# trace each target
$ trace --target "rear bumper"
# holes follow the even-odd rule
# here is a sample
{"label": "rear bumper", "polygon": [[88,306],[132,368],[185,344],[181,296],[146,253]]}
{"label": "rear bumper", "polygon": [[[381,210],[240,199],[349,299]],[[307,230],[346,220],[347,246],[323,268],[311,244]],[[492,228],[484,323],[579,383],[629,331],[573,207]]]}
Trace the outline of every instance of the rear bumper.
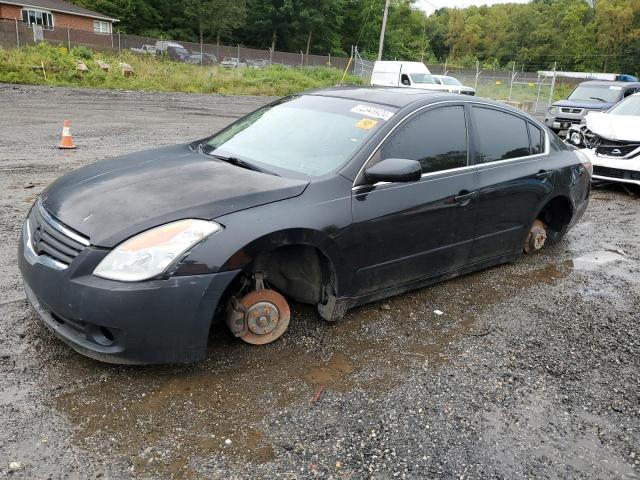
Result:
{"label": "rear bumper", "polygon": [[175,277],[163,280],[129,283],[104,280],[71,267],[61,271],[38,262],[32,264],[24,257],[22,237],[19,248],[19,263],[28,299],[43,323],[60,339],[82,354],[104,362],[130,364],[187,363],[199,360],[206,356],[209,327],[216,308],[226,288],[238,272],[234,271],[202,275]]}

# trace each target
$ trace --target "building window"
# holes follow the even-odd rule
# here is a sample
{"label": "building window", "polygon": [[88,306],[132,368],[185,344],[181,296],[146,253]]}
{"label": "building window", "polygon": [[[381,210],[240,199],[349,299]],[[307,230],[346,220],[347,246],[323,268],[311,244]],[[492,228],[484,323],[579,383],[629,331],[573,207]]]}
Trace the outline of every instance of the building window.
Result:
{"label": "building window", "polygon": [[111,26],[110,22],[97,20],[94,20],[93,23],[94,28],[94,32],[100,34],[110,34],[111,32]]}
{"label": "building window", "polygon": [[53,15],[49,12],[40,10],[30,9],[22,9],[22,21],[30,26],[34,26],[35,25],[43,27],[45,29],[53,30],[54,26],[53,19]]}

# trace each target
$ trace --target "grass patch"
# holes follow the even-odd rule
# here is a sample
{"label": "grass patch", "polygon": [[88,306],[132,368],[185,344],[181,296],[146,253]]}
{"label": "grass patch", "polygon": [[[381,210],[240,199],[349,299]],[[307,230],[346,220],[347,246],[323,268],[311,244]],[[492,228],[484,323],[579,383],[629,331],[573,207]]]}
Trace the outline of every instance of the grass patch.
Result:
{"label": "grass patch", "polygon": [[[77,47],[68,52],[66,48],[45,43],[18,49],[0,50],[0,82],[20,84],[29,84],[170,92],[201,93],[215,93],[239,95],[263,95],[282,96],[310,89],[336,85],[341,81],[342,72],[334,68],[320,67],[288,68],[276,65],[261,69],[227,69],[218,67],[191,65],[136,54],[126,51],[119,53],[93,51],[85,47]],[[134,69],[135,75],[128,77],[122,75],[119,63],[127,63]],[[348,75],[344,83],[361,84],[362,79]],[[109,71],[102,71],[98,66],[97,61],[108,63],[111,67]],[[76,69],[78,62],[84,63],[89,71],[82,73]]]}
{"label": "grass patch", "polygon": [[[501,100],[507,100],[509,97],[509,87],[508,83],[497,84],[494,82],[479,82],[477,88],[477,95],[481,97],[491,98]],[[519,101],[530,101],[535,102],[538,95],[538,89],[537,85],[533,85],[514,84],[511,94],[511,99]],[[561,100],[566,98],[574,87],[572,86],[557,84],[554,89],[553,101]],[[540,105],[546,105],[549,98],[550,90],[550,86],[543,86],[540,90],[540,95],[539,99]]]}

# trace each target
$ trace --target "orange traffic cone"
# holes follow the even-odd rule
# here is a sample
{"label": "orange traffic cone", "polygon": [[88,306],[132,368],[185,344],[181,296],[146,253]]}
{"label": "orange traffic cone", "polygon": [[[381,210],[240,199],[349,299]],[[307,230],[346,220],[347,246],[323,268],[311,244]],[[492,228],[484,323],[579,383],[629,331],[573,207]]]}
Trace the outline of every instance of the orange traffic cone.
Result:
{"label": "orange traffic cone", "polygon": [[70,131],[70,120],[64,120],[63,129],[59,146],[60,149],[75,149],[76,147],[73,142],[72,137]]}

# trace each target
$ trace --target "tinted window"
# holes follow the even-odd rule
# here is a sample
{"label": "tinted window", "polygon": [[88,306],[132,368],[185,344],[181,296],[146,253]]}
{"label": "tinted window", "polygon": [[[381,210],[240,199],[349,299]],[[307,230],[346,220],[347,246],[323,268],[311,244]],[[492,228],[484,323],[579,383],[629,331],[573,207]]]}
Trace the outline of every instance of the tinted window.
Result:
{"label": "tinted window", "polygon": [[418,160],[422,163],[422,172],[426,173],[461,167],[467,165],[467,139],[464,109],[461,105],[440,108],[419,114],[402,125],[381,147],[381,159],[392,158],[400,158]]}
{"label": "tinted window", "polygon": [[529,123],[529,130],[531,145],[531,154],[536,155],[534,154],[539,154],[544,152],[544,140],[542,132],[543,131],[534,125]]}
{"label": "tinted window", "polygon": [[484,163],[529,155],[529,139],[527,131],[527,123],[519,117],[497,110],[478,107],[472,107],[472,116],[478,141],[476,146],[478,162]]}

